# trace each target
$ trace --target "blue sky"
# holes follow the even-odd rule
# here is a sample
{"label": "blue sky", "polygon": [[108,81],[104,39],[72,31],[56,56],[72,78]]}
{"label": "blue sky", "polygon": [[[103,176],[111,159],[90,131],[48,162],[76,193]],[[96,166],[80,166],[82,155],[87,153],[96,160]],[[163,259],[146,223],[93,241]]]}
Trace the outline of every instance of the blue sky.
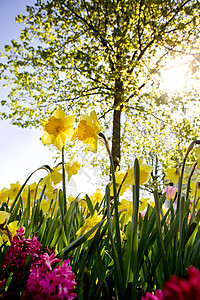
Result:
{"label": "blue sky", "polygon": [[[40,139],[42,132],[41,130],[29,129],[23,129],[10,125],[8,121],[0,121],[0,139],[1,143],[0,152],[0,190],[4,187],[9,188],[10,183],[15,183],[18,181],[22,184],[33,171],[46,163],[52,167],[54,166],[53,153],[50,152],[48,148],[43,145]],[[26,5],[31,5],[36,2],[33,0],[0,0],[0,50],[4,50],[3,46],[6,44],[10,44],[11,39],[17,39],[23,26],[23,25],[15,22],[15,17],[19,14],[24,14],[26,11]],[[94,191],[94,188],[89,181],[91,171],[86,172],[82,170],[81,175],[74,176],[70,184],[71,186],[78,187],[78,192],[89,193],[87,188]],[[8,89],[2,87],[2,82],[0,82],[0,101],[7,98]],[[30,183],[36,181],[41,177],[46,175],[45,171],[39,171],[38,175],[34,175],[30,181]]]}
{"label": "blue sky", "polygon": [[[8,121],[0,121],[0,135],[1,139],[0,158],[0,189],[4,187],[9,187],[10,183],[14,183],[18,181],[22,184],[29,175],[37,168],[44,164],[52,164],[53,158],[52,160],[53,155],[47,148],[43,146],[40,140],[41,132],[38,130],[23,129],[10,125]],[[23,26],[15,22],[15,16],[26,11],[26,4],[30,4],[35,1],[13,0],[8,0],[6,1],[0,1],[0,50],[3,50],[5,44],[10,44],[11,39],[17,39]],[[6,99],[9,89],[2,86],[0,82],[0,100]],[[32,181],[36,180],[39,176],[43,176],[46,174],[42,173],[34,176]]]}

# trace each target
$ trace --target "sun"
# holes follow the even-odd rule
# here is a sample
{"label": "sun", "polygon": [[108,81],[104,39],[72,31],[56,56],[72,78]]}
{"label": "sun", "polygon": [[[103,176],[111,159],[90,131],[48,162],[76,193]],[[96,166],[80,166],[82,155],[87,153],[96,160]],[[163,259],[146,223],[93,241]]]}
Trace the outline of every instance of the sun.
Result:
{"label": "sun", "polygon": [[161,81],[160,86],[162,89],[174,92],[183,90],[186,86],[188,83],[190,75],[189,72],[189,62],[184,60],[185,61],[174,60],[163,70],[161,72]]}

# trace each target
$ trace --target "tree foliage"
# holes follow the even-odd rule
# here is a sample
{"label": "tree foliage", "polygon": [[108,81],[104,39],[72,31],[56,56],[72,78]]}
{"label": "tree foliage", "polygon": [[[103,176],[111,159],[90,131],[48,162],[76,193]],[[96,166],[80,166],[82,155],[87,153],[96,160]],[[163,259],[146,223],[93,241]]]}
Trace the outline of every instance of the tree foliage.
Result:
{"label": "tree foliage", "polygon": [[[166,154],[162,161],[168,161],[169,154],[174,155],[173,147],[176,143],[177,135],[177,124],[170,112],[186,109],[187,103],[185,96],[180,99],[162,93],[159,88],[157,79],[168,59],[178,55],[190,55],[189,67],[191,72],[195,73],[199,59],[199,24],[200,4],[198,0],[168,0],[164,2],[160,0],[68,0],[38,0],[33,7],[27,6],[27,16],[18,15],[15,21],[26,24],[23,31],[22,29],[19,42],[12,40],[10,45],[5,45],[5,63],[1,64],[1,77],[7,84],[13,86],[8,99],[9,112],[0,114],[2,118],[10,118],[12,123],[23,127],[32,126],[38,126],[40,118],[49,115],[56,106],[64,107],[67,112],[82,112],[88,108],[95,107],[101,117],[105,122],[105,128],[109,131],[112,126],[112,151],[116,168],[121,158],[121,151],[126,151],[126,161],[129,153],[139,151],[144,157],[151,153],[155,159]],[[184,119],[188,125],[185,136],[179,140],[188,141],[187,131],[194,138],[197,133],[191,125],[193,121],[186,121],[184,116],[177,121],[184,125],[180,120]],[[171,144],[165,136],[171,129]],[[189,95],[196,101],[196,89]]]}

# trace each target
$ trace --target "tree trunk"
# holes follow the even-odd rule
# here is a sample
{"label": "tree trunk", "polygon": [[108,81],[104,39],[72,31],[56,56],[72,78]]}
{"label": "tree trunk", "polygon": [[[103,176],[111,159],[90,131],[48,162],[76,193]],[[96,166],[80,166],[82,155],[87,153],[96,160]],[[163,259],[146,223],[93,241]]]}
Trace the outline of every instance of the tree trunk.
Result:
{"label": "tree trunk", "polygon": [[120,79],[116,79],[115,82],[115,86],[114,103],[113,122],[112,144],[112,148],[111,152],[114,162],[114,166],[115,170],[120,164],[121,155],[120,150],[120,141],[121,135],[120,137],[121,127],[121,113],[123,105],[122,106],[123,88],[123,83]]}

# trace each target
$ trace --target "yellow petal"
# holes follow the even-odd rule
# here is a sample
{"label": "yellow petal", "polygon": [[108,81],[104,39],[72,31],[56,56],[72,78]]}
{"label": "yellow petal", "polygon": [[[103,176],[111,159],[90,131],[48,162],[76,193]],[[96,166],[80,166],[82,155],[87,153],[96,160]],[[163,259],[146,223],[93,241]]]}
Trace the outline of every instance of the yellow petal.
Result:
{"label": "yellow petal", "polygon": [[200,146],[198,146],[198,147],[195,151],[195,156],[196,154],[197,158],[200,158]]}
{"label": "yellow petal", "polygon": [[75,120],[75,116],[73,115],[71,116],[66,116],[64,120],[64,124],[66,127],[71,126],[73,126],[74,120]]}
{"label": "yellow petal", "polygon": [[65,112],[63,111],[65,110],[63,110],[59,108],[55,110],[52,115],[53,116],[56,118],[64,119],[66,116]]}
{"label": "yellow petal", "polygon": [[62,150],[63,145],[64,145],[61,135],[58,135],[55,139],[53,143],[59,150]]}
{"label": "yellow petal", "polygon": [[94,110],[90,113],[92,120],[93,118],[94,125],[96,128],[97,133],[99,133],[101,130],[101,126],[99,122],[95,111]]}
{"label": "yellow petal", "polygon": [[81,115],[80,120],[81,121],[86,121],[86,122],[89,126],[93,126],[92,120],[90,116],[83,114],[85,115]]}
{"label": "yellow petal", "polygon": [[42,138],[41,138],[43,143],[48,145],[53,143],[52,142],[53,135],[51,135],[46,132],[44,132],[42,136]]}
{"label": "yellow petal", "polygon": [[68,142],[72,140],[73,140],[74,133],[75,133],[73,128],[72,127],[70,128],[66,131],[65,132],[65,140]]}
{"label": "yellow petal", "polygon": [[97,144],[98,138],[96,137],[92,138],[89,138],[88,140],[88,144],[87,142],[88,146],[88,149],[94,153],[98,152],[97,151]]}
{"label": "yellow petal", "polygon": [[43,119],[40,120],[41,124],[43,127],[44,128],[48,122],[49,119],[47,118]]}
{"label": "yellow petal", "polygon": [[197,168],[200,169],[200,159],[198,159],[197,162]]}
{"label": "yellow petal", "polygon": [[166,171],[167,174],[165,178],[166,179],[171,181],[175,184],[177,184],[179,180],[179,173],[177,169],[175,168],[171,168]]}
{"label": "yellow petal", "polygon": [[9,220],[10,214],[9,213],[4,211],[0,211],[0,225],[5,224],[3,223],[7,222],[8,218]]}

